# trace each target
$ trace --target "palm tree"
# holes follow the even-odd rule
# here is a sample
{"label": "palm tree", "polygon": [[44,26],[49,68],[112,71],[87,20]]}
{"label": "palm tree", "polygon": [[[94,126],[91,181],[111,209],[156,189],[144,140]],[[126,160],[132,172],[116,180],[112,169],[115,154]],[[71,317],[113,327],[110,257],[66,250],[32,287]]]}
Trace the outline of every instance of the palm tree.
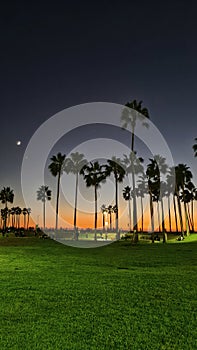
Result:
{"label": "palm tree", "polygon": [[189,235],[188,212],[187,214],[185,197],[185,193],[184,190],[187,189],[187,186],[189,182],[190,182],[192,178],[192,174],[189,168],[186,164],[178,164],[175,168],[176,181],[175,188],[175,195],[176,193],[178,207],[180,220],[181,232],[182,235],[184,235],[183,223],[181,207],[181,195],[184,203],[185,218],[186,226],[186,234]]}
{"label": "palm tree", "polygon": [[110,231],[112,231],[112,214],[114,211],[114,207],[111,205],[110,204],[107,208],[107,211],[109,215],[110,219]]}
{"label": "palm tree", "polygon": [[20,216],[22,212],[22,210],[18,205],[15,209],[16,217],[16,226],[19,230],[20,226]]}
{"label": "palm tree", "polygon": [[95,234],[94,238],[96,241],[97,237],[96,231],[97,229],[97,193],[99,186],[100,188],[100,183],[105,181],[106,175],[105,177],[105,173],[103,170],[103,166],[98,163],[100,162],[96,161],[94,162],[88,162],[90,163],[84,165],[82,169],[80,170],[80,174],[83,175],[87,187],[94,187],[95,203],[95,215],[94,226]]}
{"label": "palm tree", "polygon": [[27,223],[27,230],[29,227],[29,220],[31,212],[31,208],[27,208],[27,216],[28,214]]}
{"label": "palm tree", "polygon": [[165,175],[167,172],[168,167],[166,163],[166,159],[163,157],[159,155],[155,155],[154,158],[157,164],[157,169],[159,181],[158,184],[159,186],[158,191],[158,195],[159,193],[158,199],[160,199],[161,204],[162,222],[163,241],[165,244],[166,239],[167,239],[165,226],[164,217],[164,212],[163,197],[165,196],[166,192],[166,184],[165,182],[161,180],[161,174]]}
{"label": "palm tree", "polygon": [[24,220],[24,226],[23,224],[25,230],[26,228],[26,218],[27,212],[27,208],[23,208],[22,211],[23,216]]}
{"label": "palm tree", "polygon": [[15,225],[15,207],[12,207],[11,210],[12,221],[12,225],[11,225],[14,229]]}
{"label": "palm tree", "polygon": [[113,173],[115,181],[115,199],[116,213],[115,211],[116,217],[116,227],[117,239],[120,239],[119,228],[119,224],[118,222],[119,218],[118,195],[118,183],[122,182],[126,172],[125,173],[124,165],[121,160],[120,158],[115,158],[117,157],[113,156],[112,159],[108,159],[107,162],[109,164],[105,165],[105,171],[106,177],[111,175]]}
{"label": "palm tree", "polygon": [[197,138],[195,138],[195,142],[196,142],[193,146],[194,154],[195,157],[197,157]]}
{"label": "palm tree", "polygon": [[103,233],[105,230],[105,219],[107,212],[108,214],[108,209],[104,203],[101,207],[101,211],[103,220],[102,219],[103,223]]}
{"label": "palm tree", "polygon": [[144,215],[143,210],[144,212],[143,204],[143,200],[145,195],[148,191],[148,187],[146,174],[143,172],[139,177],[138,183],[137,194],[140,198],[141,210],[141,230],[143,233],[144,229]]}
{"label": "palm tree", "polygon": [[59,204],[59,200],[60,184],[60,180],[62,173],[63,175],[63,170],[66,156],[64,153],[63,155],[59,152],[56,156],[54,155],[49,159],[52,161],[50,165],[48,167],[52,175],[55,177],[57,176],[57,190],[56,209],[56,221],[55,225],[56,231],[58,228],[58,222]]}
{"label": "palm tree", "polygon": [[128,200],[129,219],[129,230],[131,233],[131,197],[132,199],[131,192],[131,188],[130,186],[126,186],[125,188],[124,186],[123,193],[123,197],[127,202]]}
{"label": "palm tree", "polygon": [[157,169],[158,168],[155,160],[154,159],[150,159],[149,158],[150,162],[147,166],[146,174],[148,179],[148,190],[150,198],[150,210],[151,224],[151,228],[152,234],[151,232],[152,243],[154,243],[154,211],[153,202],[155,198],[158,194],[158,186],[159,180],[158,176]]}
{"label": "palm tree", "polygon": [[43,229],[45,229],[46,225],[45,223],[46,219],[46,203],[47,199],[49,202],[51,199],[51,191],[48,186],[42,185],[42,187],[41,185],[37,191],[37,200],[41,200],[43,204]]}
{"label": "palm tree", "polygon": [[[132,181],[133,191],[132,189],[133,195],[133,227],[134,233],[137,233],[138,231],[138,227],[137,220],[138,222],[137,211],[137,202],[136,193],[135,176],[136,174],[143,173],[143,165],[142,167],[143,160],[141,157],[137,158],[136,153],[137,152],[130,152],[129,156],[125,155],[124,156],[123,164],[124,163],[126,167],[126,174],[131,173],[132,177]],[[137,234],[136,236],[136,241],[137,239]]]}
{"label": "palm tree", "polygon": [[78,186],[78,180],[80,172],[80,171],[86,163],[87,165],[87,161],[84,157],[84,154],[81,154],[77,152],[73,153],[71,153],[71,158],[67,158],[65,162],[64,169],[64,170],[68,175],[68,173],[72,173],[74,174],[76,178],[75,193],[75,199],[74,218],[74,228],[76,234],[77,224],[76,226],[77,220],[77,204]]}
{"label": "palm tree", "polygon": [[121,115],[122,126],[124,129],[128,127],[129,125],[131,128],[132,137],[131,144],[131,151],[134,152],[134,141],[135,129],[137,121],[139,119],[142,124],[142,125],[148,128],[148,123],[146,122],[146,118],[150,119],[149,118],[149,113],[147,108],[142,106],[143,101],[136,102],[138,101],[134,99],[133,101],[126,103],[126,105],[125,106],[129,108],[123,108],[122,117]]}
{"label": "palm tree", "polygon": [[[3,187],[3,188],[0,193],[0,200],[2,204],[5,204],[5,208],[8,208],[7,204],[9,203],[13,203],[14,198],[14,194],[12,189],[9,187]],[[4,230],[6,230],[7,224],[7,215],[4,215]]]}
{"label": "palm tree", "polygon": [[170,204],[169,198],[172,193],[173,199],[174,214],[175,220],[176,232],[178,232],[178,222],[177,213],[175,197],[175,167],[170,167],[168,170],[167,177],[166,175],[167,187],[167,192],[168,202],[169,218],[169,222],[171,221]]}

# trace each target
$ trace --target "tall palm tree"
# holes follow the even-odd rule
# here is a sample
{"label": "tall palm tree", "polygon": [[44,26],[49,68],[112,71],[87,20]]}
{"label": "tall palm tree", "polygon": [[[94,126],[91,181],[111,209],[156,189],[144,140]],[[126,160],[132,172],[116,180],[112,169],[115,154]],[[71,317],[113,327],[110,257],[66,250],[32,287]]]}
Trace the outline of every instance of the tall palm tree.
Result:
{"label": "tall palm tree", "polygon": [[120,183],[122,182],[126,172],[125,173],[124,165],[121,160],[120,158],[116,158],[114,155],[112,158],[107,160],[108,165],[105,165],[105,173],[106,177],[111,175],[112,174],[114,175],[115,183],[115,202],[116,210],[115,215],[116,213],[116,229],[117,239],[121,238],[120,237],[119,230],[119,221],[118,223],[119,217],[118,196],[118,183]]}
{"label": "tall palm tree", "polygon": [[154,159],[150,159],[149,158],[150,162],[147,166],[147,168],[146,173],[148,181],[148,190],[150,198],[150,208],[151,226],[151,235],[152,243],[154,243],[154,229],[155,231],[154,222],[154,211],[153,202],[155,198],[158,194],[158,186],[159,181],[157,169],[158,168],[155,160]]}
{"label": "tall palm tree", "polygon": [[[132,152],[132,150],[129,155],[130,156],[124,155],[123,163],[125,164],[127,174],[131,173],[132,177],[132,184],[133,190],[132,188],[133,196],[133,227],[134,233],[136,232],[137,234],[138,230],[138,226],[137,221],[138,221],[137,210],[137,203],[136,192],[136,188],[135,181],[136,183],[135,176],[138,174],[143,173],[143,165],[142,167],[143,160],[140,156],[139,159],[136,154],[136,152]],[[136,238],[137,240],[137,235]]]}
{"label": "tall palm tree", "polygon": [[65,162],[64,169],[64,170],[68,175],[68,173],[72,173],[74,174],[76,178],[75,193],[75,199],[74,218],[74,229],[76,234],[77,224],[77,206],[78,188],[78,183],[80,171],[87,162],[88,161],[84,158],[84,154],[80,154],[79,152],[74,152],[76,153],[71,153],[71,158],[67,158]]}
{"label": "tall palm tree", "polygon": [[107,208],[107,211],[109,215],[110,221],[110,231],[112,231],[112,214],[114,211],[114,207],[111,205],[110,204]]}
{"label": "tall palm tree", "polygon": [[54,155],[49,159],[52,161],[50,165],[48,167],[52,175],[55,177],[57,176],[57,190],[56,209],[56,221],[55,225],[56,231],[58,228],[58,222],[59,204],[59,200],[60,184],[60,180],[62,173],[63,175],[63,170],[66,156],[64,153],[63,155],[59,152],[56,156]]}
{"label": "tall palm tree", "polygon": [[142,124],[142,125],[148,128],[148,123],[146,122],[146,118],[149,119],[149,113],[147,108],[142,106],[143,101],[139,101],[138,103],[136,99],[132,100],[134,101],[128,102],[127,102],[125,106],[129,108],[124,108],[122,114],[121,119],[123,128],[127,128],[129,125],[131,129],[132,138],[131,143],[131,151],[134,152],[134,141],[135,129],[137,121],[139,119]]}
{"label": "tall palm tree", "polygon": [[143,172],[139,177],[137,190],[137,194],[140,198],[141,210],[141,230],[143,233],[144,229],[144,215],[143,210],[144,212],[143,203],[144,195],[148,193],[148,189],[147,178],[146,174]]}
{"label": "tall palm tree", "polygon": [[27,212],[27,208],[23,208],[22,211],[24,221],[23,222],[24,229],[26,229],[26,218]]}
{"label": "tall palm tree", "polygon": [[128,201],[129,217],[129,230],[131,233],[131,197],[132,199],[131,192],[131,188],[130,186],[126,186],[125,188],[124,186],[123,193],[123,198],[127,201]]}
{"label": "tall palm tree", "polygon": [[[14,198],[14,194],[13,190],[9,187],[3,187],[3,188],[0,192],[0,200],[2,204],[5,204],[5,208],[8,208],[8,203],[13,203]],[[6,230],[7,224],[7,215],[4,215],[4,230]]]}
{"label": "tall palm tree", "polygon": [[101,207],[102,218],[103,224],[103,233],[105,230],[105,222],[106,214],[108,213],[108,209],[104,203]]}
{"label": "tall palm tree", "polygon": [[166,159],[163,157],[159,155],[155,155],[154,158],[157,164],[157,169],[159,181],[158,184],[159,186],[158,191],[159,197],[161,204],[162,222],[163,241],[164,242],[165,242],[167,238],[166,234],[165,223],[164,218],[165,220],[164,209],[163,198],[166,194],[166,184],[165,182],[161,180],[161,174],[166,175],[168,167],[166,163]]}
{"label": "tall palm tree", "polygon": [[46,225],[46,203],[47,199],[49,202],[51,199],[51,191],[48,186],[44,185],[42,185],[42,187],[41,185],[37,191],[37,200],[41,200],[43,204],[43,229],[45,229]]}
{"label": "tall palm tree", "polygon": [[87,187],[94,187],[95,205],[95,215],[94,226],[95,234],[94,238],[96,241],[97,237],[97,232],[96,234],[97,226],[97,193],[99,186],[100,188],[100,183],[104,182],[106,177],[105,174],[105,172],[102,165],[100,165],[98,161],[94,161],[96,162],[88,162],[90,163],[84,165],[80,171],[80,174],[83,175]]}
{"label": "tall palm tree", "polygon": [[178,164],[175,168],[176,181],[175,188],[175,195],[176,193],[178,207],[180,220],[181,232],[183,236],[184,234],[183,223],[181,207],[181,194],[184,204],[185,217],[186,227],[186,234],[189,235],[188,212],[187,214],[187,212],[185,198],[185,194],[184,190],[186,189],[189,182],[191,181],[192,177],[193,177],[191,172],[186,164]]}
{"label": "tall palm tree", "polygon": [[169,215],[169,220],[171,220],[171,215],[170,211],[169,198],[171,194],[173,197],[173,204],[174,212],[175,222],[176,232],[178,232],[178,224],[177,211],[175,197],[175,167],[170,167],[168,170],[166,178],[167,188],[168,205]]}
{"label": "tall palm tree", "polygon": [[14,229],[15,225],[15,207],[12,207],[11,210],[12,221],[12,225],[11,225]]}
{"label": "tall palm tree", "polygon": [[20,226],[20,216],[22,212],[22,210],[18,205],[15,209],[16,217],[16,226],[19,230]]}
{"label": "tall palm tree", "polygon": [[27,217],[28,215],[27,220],[27,230],[29,227],[29,221],[31,212],[31,208],[27,208]]}

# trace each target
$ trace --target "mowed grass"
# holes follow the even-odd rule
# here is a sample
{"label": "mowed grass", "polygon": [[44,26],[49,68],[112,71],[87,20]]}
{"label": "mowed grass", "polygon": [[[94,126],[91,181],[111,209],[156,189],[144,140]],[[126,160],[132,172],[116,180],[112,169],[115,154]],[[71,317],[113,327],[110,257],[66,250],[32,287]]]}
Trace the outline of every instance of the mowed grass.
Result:
{"label": "mowed grass", "polygon": [[158,350],[182,350],[197,349],[197,247],[196,234],[183,241],[176,244],[139,244],[135,246],[128,242],[117,242],[101,248],[87,249],[74,248],[65,246],[51,240],[42,240],[34,238],[0,238],[0,288],[1,294],[0,323],[0,349],[24,350],[33,349],[57,349],[68,350],[99,349]]}

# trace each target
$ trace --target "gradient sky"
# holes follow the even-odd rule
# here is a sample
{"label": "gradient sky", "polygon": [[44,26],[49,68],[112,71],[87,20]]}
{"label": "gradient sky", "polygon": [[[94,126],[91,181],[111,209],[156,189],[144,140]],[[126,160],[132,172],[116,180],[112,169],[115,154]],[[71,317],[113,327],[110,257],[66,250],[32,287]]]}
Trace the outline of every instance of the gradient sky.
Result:
{"label": "gradient sky", "polygon": [[[151,119],[166,139],[176,163],[187,163],[195,174],[197,161],[193,158],[192,145],[197,134],[196,100],[197,96],[197,27],[196,16],[197,6],[195,1],[174,1],[160,2],[153,1],[111,2],[92,2],[88,1],[58,2],[11,2],[1,5],[0,18],[0,61],[1,102],[0,107],[1,124],[0,153],[0,185],[14,187],[16,203],[20,198],[20,168],[25,149],[32,135],[41,124],[56,113],[68,107],[83,103],[101,101],[123,104],[133,99],[142,100],[149,111]],[[19,138],[23,143],[17,148],[16,142]]]}

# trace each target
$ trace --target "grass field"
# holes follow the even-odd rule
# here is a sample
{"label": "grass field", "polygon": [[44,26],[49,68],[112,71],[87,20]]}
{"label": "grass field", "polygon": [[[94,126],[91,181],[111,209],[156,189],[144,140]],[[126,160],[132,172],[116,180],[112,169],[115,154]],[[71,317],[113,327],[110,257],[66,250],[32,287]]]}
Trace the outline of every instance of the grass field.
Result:
{"label": "grass field", "polygon": [[80,350],[87,349],[117,349],[140,350],[146,349],[155,350],[193,350],[197,349],[197,235],[192,235],[184,241],[173,244],[151,244],[141,243],[135,246],[128,242],[117,242],[101,248],[87,249],[81,249],[69,247],[50,240],[42,240],[35,238],[0,238],[1,303],[0,314],[0,349],[24,350],[45,349],[74,349]]}

